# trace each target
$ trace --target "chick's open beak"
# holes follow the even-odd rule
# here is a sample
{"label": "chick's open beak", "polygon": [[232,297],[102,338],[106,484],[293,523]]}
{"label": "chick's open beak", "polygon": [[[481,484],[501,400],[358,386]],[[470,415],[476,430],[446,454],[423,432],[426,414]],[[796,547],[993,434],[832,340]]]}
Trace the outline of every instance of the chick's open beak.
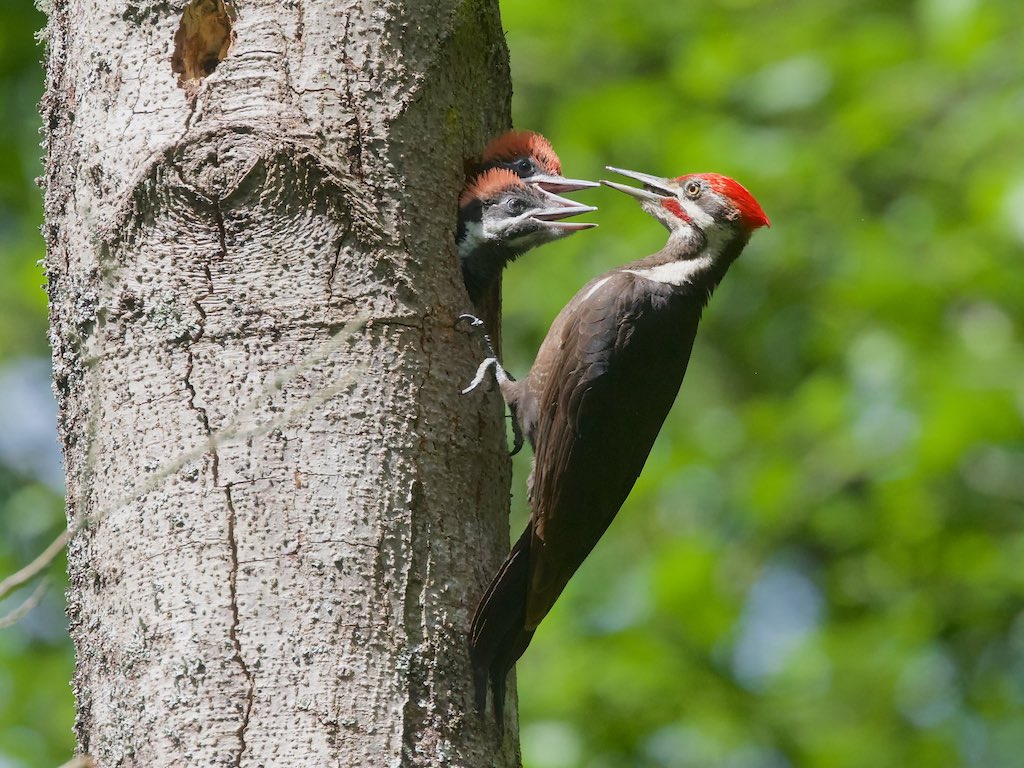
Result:
{"label": "chick's open beak", "polygon": [[525,215],[542,222],[548,227],[566,232],[573,232],[596,227],[596,223],[570,222],[562,221],[564,219],[581,214],[596,211],[597,207],[581,205],[569,199],[544,191],[545,197],[548,205],[528,211]]}
{"label": "chick's open beak", "polygon": [[559,175],[547,174],[537,174],[522,179],[526,183],[535,185],[548,192],[555,193],[560,193],[576,191],[589,188],[599,187],[599,183],[583,180],[566,178]]}

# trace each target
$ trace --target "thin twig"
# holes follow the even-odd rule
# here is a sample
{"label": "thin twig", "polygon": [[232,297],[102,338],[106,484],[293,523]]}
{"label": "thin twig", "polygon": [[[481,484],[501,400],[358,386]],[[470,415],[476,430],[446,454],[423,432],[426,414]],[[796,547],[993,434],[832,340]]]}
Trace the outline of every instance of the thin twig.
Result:
{"label": "thin twig", "polygon": [[65,530],[38,556],[30,563],[10,576],[0,581],[0,599],[16,588],[26,583],[32,579],[47,567],[63,549],[70,537],[70,532]]}
{"label": "thin twig", "polygon": [[41,602],[47,590],[49,580],[44,577],[39,583],[29,597],[19,606],[5,616],[0,617],[0,631],[14,625],[18,622]]}

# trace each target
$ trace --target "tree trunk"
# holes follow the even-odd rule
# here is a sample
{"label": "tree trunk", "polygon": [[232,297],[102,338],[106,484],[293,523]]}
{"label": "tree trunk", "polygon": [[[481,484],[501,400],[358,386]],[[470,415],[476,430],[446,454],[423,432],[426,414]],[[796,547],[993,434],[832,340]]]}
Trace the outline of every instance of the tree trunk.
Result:
{"label": "tree trunk", "polygon": [[482,354],[480,341],[455,318],[467,306],[451,244],[464,160],[510,123],[507,58],[496,0],[353,0],[136,1],[57,0],[49,22],[48,88],[43,107],[48,136],[46,227],[55,375],[67,477],[69,525],[80,527],[69,547],[71,633],[77,649],[77,742],[101,766],[337,765],[518,766],[514,705],[503,739],[494,724],[473,714],[465,632],[476,600],[507,550],[508,470],[501,404],[494,393],[459,396]]}

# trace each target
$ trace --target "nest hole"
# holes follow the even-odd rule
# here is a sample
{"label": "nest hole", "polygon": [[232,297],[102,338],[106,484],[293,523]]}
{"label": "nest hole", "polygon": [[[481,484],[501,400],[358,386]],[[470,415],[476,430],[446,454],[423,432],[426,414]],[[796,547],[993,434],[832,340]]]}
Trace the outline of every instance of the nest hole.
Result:
{"label": "nest hole", "polygon": [[210,75],[227,56],[234,39],[233,20],[233,9],[225,0],[191,0],[185,8],[174,41],[174,50],[171,61],[172,71],[177,76],[179,87],[189,88]]}

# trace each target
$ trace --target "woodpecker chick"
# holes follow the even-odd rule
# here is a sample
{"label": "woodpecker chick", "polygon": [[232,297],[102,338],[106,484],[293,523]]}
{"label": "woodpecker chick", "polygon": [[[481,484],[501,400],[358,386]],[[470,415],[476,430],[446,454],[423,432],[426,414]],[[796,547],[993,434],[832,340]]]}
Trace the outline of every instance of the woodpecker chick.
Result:
{"label": "woodpecker chick", "polygon": [[528,183],[534,184],[552,193],[561,193],[597,187],[598,183],[582,180],[565,178],[562,174],[561,161],[548,140],[539,133],[528,131],[509,131],[491,141],[482,154],[479,170],[484,171],[493,168],[502,168],[511,171]]}
{"label": "woodpecker chick", "polygon": [[[476,183],[484,172],[494,169],[502,169],[513,173],[532,185],[553,193],[559,193],[600,186],[593,182],[565,178],[562,174],[561,162],[548,140],[540,134],[529,131],[508,131],[490,142],[478,162],[471,165],[468,172],[474,180],[469,185]],[[473,300],[473,305],[482,318],[486,330],[493,336],[495,345],[500,347],[501,327],[501,270],[509,261],[489,265],[479,264],[480,269],[474,269],[475,277],[466,271],[467,261],[462,261],[464,282]],[[487,272],[489,282],[480,282],[479,274]]]}
{"label": "woodpecker chick", "polygon": [[597,210],[550,193],[535,185],[526,183],[510,170],[495,168],[480,174],[463,192],[460,203],[456,241],[465,284],[471,300],[476,303],[496,280],[505,266],[530,249],[567,236],[577,231],[592,228],[597,224],[563,221],[569,217]]}
{"label": "woodpecker chick", "polygon": [[585,285],[555,319],[525,380],[511,380],[496,361],[484,361],[477,379],[493,364],[503,396],[536,452],[528,485],[531,516],[526,528],[481,599],[471,625],[470,646],[478,711],[484,708],[489,680],[496,719],[502,723],[507,673],[529,645],[534,632],[572,576],[606,530],[633,487],[682,383],[702,311],[710,296],[756,229],[770,222],[752,195],[734,180],[715,174],[694,174],[671,179],[608,168],[645,184],[641,189],[611,182],[602,182],[639,200],[643,209],[669,229],[669,240],[659,252],[602,274]]}

